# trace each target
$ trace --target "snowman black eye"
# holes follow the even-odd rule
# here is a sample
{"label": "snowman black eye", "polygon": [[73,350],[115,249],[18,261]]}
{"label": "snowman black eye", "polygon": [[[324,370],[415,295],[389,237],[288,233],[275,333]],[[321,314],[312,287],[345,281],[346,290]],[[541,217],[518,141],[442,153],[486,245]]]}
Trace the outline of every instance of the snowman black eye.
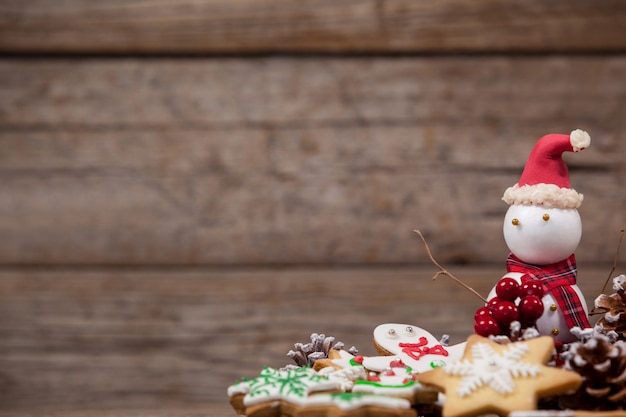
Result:
{"label": "snowman black eye", "polygon": [[513,224],[511,225],[518,226],[520,223],[519,219],[515,218],[513,218],[511,222]]}
{"label": "snowman black eye", "polygon": [[544,214],[543,214],[542,218],[544,221],[548,221],[550,219],[550,215],[546,213]]}

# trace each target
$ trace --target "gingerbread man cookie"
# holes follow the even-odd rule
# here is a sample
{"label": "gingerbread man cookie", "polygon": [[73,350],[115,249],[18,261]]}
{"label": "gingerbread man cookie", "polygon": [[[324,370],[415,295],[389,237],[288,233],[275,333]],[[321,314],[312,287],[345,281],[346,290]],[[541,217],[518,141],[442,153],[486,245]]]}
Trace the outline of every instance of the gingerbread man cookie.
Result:
{"label": "gingerbread man cookie", "polygon": [[[408,324],[388,323],[377,326],[374,331],[374,344],[378,352],[382,355],[394,356],[410,367],[416,372],[424,372],[457,361],[462,357],[466,342],[451,346],[446,346],[436,339],[431,333],[420,327]],[[365,359],[363,365],[370,369],[382,369],[380,363],[381,359],[374,357]]]}

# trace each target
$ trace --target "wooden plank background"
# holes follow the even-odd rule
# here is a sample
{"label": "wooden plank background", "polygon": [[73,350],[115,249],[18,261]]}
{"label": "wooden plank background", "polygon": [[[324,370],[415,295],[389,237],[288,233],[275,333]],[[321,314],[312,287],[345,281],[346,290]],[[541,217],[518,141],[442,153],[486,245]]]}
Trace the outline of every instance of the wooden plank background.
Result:
{"label": "wooden plank background", "polygon": [[349,0],[345,1],[295,0],[262,1],[258,0],[188,0],[170,1],[142,0],[94,2],[89,0],[67,0],[51,6],[47,0],[14,1],[4,0],[0,3],[0,50],[18,53],[105,53],[138,54],[239,53],[366,52],[500,52],[623,51],[626,42],[623,35],[626,12],[621,0],[556,0],[548,2],[533,0],[512,3],[496,0],[467,1],[461,0],[429,1],[397,0]]}
{"label": "wooden plank background", "polygon": [[484,295],[503,272],[506,250],[500,229],[506,206],[500,199],[503,190],[517,181],[529,151],[542,134],[582,128],[592,135],[592,147],[568,158],[573,186],[586,196],[581,210],[584,232],[577,256],[581,264],[581,285],[591,303],[606,279],[626,217],[626,137],[626,7],[621,1],[527,1],[513,5],[496,1],[237,1],[0,1],[0,412],[40,415],[55,410],[115,407],[122,415],[133,407],[225,407],[225,388],[237,378],[255,374],[263,364],[281,366],[293,342],[305,342],[311,332],[326,332],[371,354],[371,330],[382,322],[409,322],[461,340],[471,331],[471,315],[479,301],[452,283],[427,280],[435,272],[412,229],[423,230],[437,258]]}
{"label": "wooden plank background", "polygon": [[507,206],[499,199],[505,189],[517,181],[531,147],[542,134],[584,128],[593,135],[590,150],[570,157],[573,186],[588,196],[582,208],[585,238],[579,257],[581,261],[611,262],[615,239],[626,222],[623,163],[626,152],[626,58],[594,57],[536,57],[334,58],[170,59],[74,60],[8,59],[0,62],[0,89],[4,90],[0,120],[3,126],[0,176],[6,197],[0,200],[1,262],[9,264],[145,264],[204,265],[413,263],[425,260],[412,243],[411,229],[421,228],[448,262],[486,263],[506,256],[500,225]]}
{"label": "wooden plank background", "polygon": [[[242,377],[256,377],[264,365],[280,367],[292,362],[286,355],[296,342],[308,343],[312,332],[333,336],[366,356],[377,355],[372,343],[373,329],[381,323],[404,323],[423,327],[438,337],[448,333],[453,344],[463,342],[473,331],[473,313],[482,304],[479,299],[444,276],[432,282],[436,268],[359,268],[341,269],[312,268],[220,271],[180,269],[166,270],[104,269],[0,271],[0,408],[24,412],[30,409],[87,408],[176,407],[203,404],[209,411],[214,404],[228,405],[227,387]],[[450,271],[484,296],[505,271],[501,265],[489,267],[450,267]],[[600,290],[611,266],[605,268],[581,267],[578,282],[591,303]]]}

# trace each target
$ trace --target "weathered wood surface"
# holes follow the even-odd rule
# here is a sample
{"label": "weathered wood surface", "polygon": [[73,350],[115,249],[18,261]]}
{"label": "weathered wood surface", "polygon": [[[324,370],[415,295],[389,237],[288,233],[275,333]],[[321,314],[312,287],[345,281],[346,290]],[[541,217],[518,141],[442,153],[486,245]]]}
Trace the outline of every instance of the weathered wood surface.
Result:
{"label": "weathered wood surface", "polygon": [[94,406],[86,408],[72,408],[56,407],[32,408],[20,410],[12,410],[6,411],[0,410],[0,417],[236,417],[237,415],[229,404],[204,404],[191,406],[185,405],[162,407],[143,407],[139,408],[135,407],[113,408],[110,409]]}
{"label": "weathered wood surface", "polygon": [[[204,404],[200,405],[183,405],[162,407],[147,407],[99,408],[95,406],[84,408],[72,408],[54,407],[34,408],[19,410],[0,411],[0,417],[236,417],[237,415],[229,404]],[[605,417],[614,417],[608,415]]]}
{"label": "weathered wood surface", "polygon": [[507,254],[500,228],[506,206],[500,199],[503,190],[517,181],[533,143],[543,134],[583,128],[592,135],[592,146],[583,153],[568,156],[573,186],[587,197],[581,209],[585,234],[577,255],[582,262],[611,263],[620,229],[626,227],[626,165],[626,57],[561,57],[355,58],[290,58],[187,60],[152,59],[94,60],[1,60],[0,71],[0,264],[19,264],[211,265],[411,263],[428,261],[411,231],[422,229],[442,262],[496,263]]}
{"label": "weathered wood surface", "polygon": [[[473,313],[482,303],[475,296],[445,277],[432,281],[436,268],[431,266],[419,269],[391,268],[240,270],[172,269],[168,270],[104,269],[3,269],[0,273],[0,410],[39,410],[47,408],[134,407],[163,407],[177,405],[227,404],[226,388],[240,377],[255,377],[264,365],[279,367],[291,362],[284,354],[297,342],[307,342],[312,332],[334,336],[348,346],[355,345],[363,355],[375,355],[371,340],[372,331],[378,324],[394,322],[417,325],[430,330],[436,337],[448,332],[452,343],[462,342],[473,330]],[[451,267],[450,271],[484,296],[505,271],[503,266],[486,268]],[[583,267],[579,271],[579,283],[589,303],[598,295],[610,268]]]}
{"label": "weathered wood surface", "polygon": [[380,1],[368,0],[337,1],[299,0],[238,0],[185,0],[173,2],[128,0],[97,2],[82,0],[51,2],[47,0],[15,1],[3,0],[0,4],[0,52],[37,53],[117,53],[130,54],[161,53],[181,54],[190,53],[344,52],[452,52],[623,51],[626,47],[625,28],[626,8],[620,0],[556,0],[548,2],[540,0],[509,3],[493,0],[469,1],[459,0],[423,1],[407,0]]}
{"label": "weathered wood surface", "polygon": [[[4,413],[0,409],[0,416],[5,417],[104,417],[233,417],[237,416],[230,406],[212,404],[207,406],[187,407],[149,408],[140,409],[128,408],[107,410],[101,409],[61,410],[51,409],[28,411],[24,411]],[[592,412],[578,411],[574,417],[623,417],[623,411],[618,411]],[[494,415],[484,416],[490,417]]]}

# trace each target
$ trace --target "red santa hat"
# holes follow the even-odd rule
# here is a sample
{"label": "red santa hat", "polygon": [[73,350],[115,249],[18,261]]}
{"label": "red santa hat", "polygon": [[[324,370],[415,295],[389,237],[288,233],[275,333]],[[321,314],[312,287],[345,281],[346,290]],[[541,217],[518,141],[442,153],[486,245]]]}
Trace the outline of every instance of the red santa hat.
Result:
{"label": "red santa hat", "polygon": [[588,147],[591,141],[589,134],[577,128],[568,135],[562,134],[550,134],[542,137],[535,145],[529,156],[519,182],[505,191],[502,199],[509,204],[532,205],[540,205],[549,208],[578,208],[582,202],[584,196],[571,188],[568,169],[562,158],[562,152],[578,152]]}

